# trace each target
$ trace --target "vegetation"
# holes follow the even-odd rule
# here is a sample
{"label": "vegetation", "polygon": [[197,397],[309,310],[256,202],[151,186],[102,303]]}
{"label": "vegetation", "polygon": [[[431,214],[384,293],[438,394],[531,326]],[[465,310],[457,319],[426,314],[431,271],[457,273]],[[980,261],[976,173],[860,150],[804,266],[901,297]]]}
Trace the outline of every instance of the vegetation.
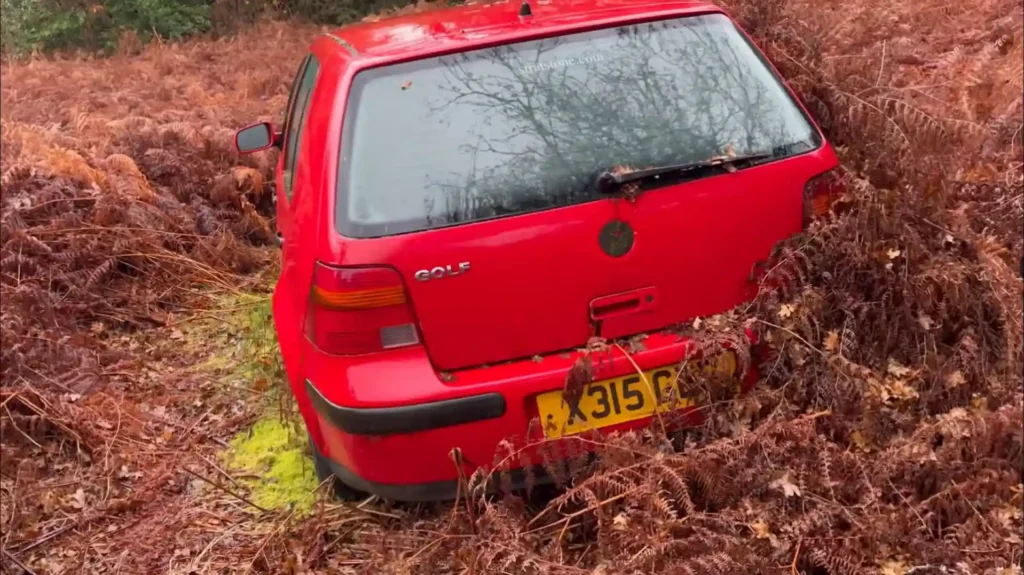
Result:
{"label": "vegetation", "polygon": [[318,483],[314,469],[305,452],[307,441],[305,435],[297,435],[289,425],[277,417],[270,416],[256,422],[250,429],[240,433],[231,443],[231,448],[225,455],[229,468],[245,473],[246,477],[240,481],[248,487],[253,503],[267,509],[284,508],[303,514],[309,512],[315,500]]}
{"label": "vegetation", "polygon": [[[751,325],[771,344],[758,388],[743,398],[722,397],[709,379],[707,422],[669,450],[657,429],[618,437],[573,439],[599,447],[596,463],[554,466],[559,454],[511,439],[500,447],[493,470],[501,477],[524,449],[541,449],[562,488],[487,498],[478,489],[488,470],[469,477],[458,503],[438,506],[344,505],[319,497],[304,515],[281,503],[312,487],[292,442],[303,437],[266,420],[276,394],[265,380],[280,377],[266,320],[268,277],[273,275],[271,176],[275,153],[241,159],[230,149],[233,130],[255,120],[279,120],[294,68],[315,28],[300,24],[262,23],[229,39],[152,44],[135,56],[110,59],[39,59],[3,65],[0,203],[0,452],[0,526],[4,568],[13,573],[551,573],[556,574],[723,573],[1020,575],[1024,442],[1022,283],[1024,22],[1017,0],[973,0],[968,4],[926,6],[907,0],[729,0],[728,6],[768,54],[838,146],[849,191],[830,218],[777,247],[767,286],[751,305],[683,329],[710,346]],[[258,484],[228,461],[242,458],[249,468],[269,444],[287,454],[276,459],[280,482]],[[265,485],[289,486],[264,499]]]}
{"label": "vegetation", "polygon": [[211,27],[210,7],[202,0],[106,0],[96,3],[89,3],[76,0],[3,0],[4,31],[3,36],[3,51],[16,53],[37,50],[50,50],[80,48],[92,50],[113,50],[126,34],[145,41],[154,36],[174,40],[206,31]]}
{"label": "vegetation", "polygon": [[2,0],[3,30],[0,36],[0,51],[6,54],[22,54],[35,51],[76,50],[111,52],[119,49],[132,50],[154,38],[176,40],[208,32],[220,34],[233,31],[262,17],[291,17],[318,24],[338,25],[357,21],[367,15],[415,4],[415,0],[95,0]]}

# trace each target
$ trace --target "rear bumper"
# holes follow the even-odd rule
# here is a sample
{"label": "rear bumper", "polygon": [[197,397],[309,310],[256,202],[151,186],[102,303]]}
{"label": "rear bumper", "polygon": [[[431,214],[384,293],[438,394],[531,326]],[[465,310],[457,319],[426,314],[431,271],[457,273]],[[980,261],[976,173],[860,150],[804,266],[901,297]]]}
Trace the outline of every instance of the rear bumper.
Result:
{"label": "rear bumper", "polygon": [[[415,349],[384,359],[339,366],[337,357],[309,362],[303,391],[316,419],[307,423],[318,427],[323,445],[317,445],[341,480],[353,488],[393,500],[428,501],[454,498],[460,477],[469,478],[479,467],[492,467],[508,454],[497,449],[505,439],[518,446],[543,439],[539,429],[531,429],[529,422],[537,417],[536,395],[561,388],[576,353],[459,372],[446,383],[430,368],[429,359],[415,356]],[[638,367],[645,370],[678,363],[690,350],[690,341],[675,335],[650,336],[646,349],[628,357],[615,347],[594,358],[594,380],[626,376]],[[545,482],[538,452],[513,455],[502,467],[507,470],[513,488],[525,486],[528,467],[537,483]],[[609,431],[643,427],[651,424],[650,416],[603,429]],[[744,389],[756,383],[756,372],[746,373]],[[698,422],[697,411],[691,408],[692,422]],[[451,456],[456,447],[461,456],[457,461]]]}
{"label": "rear bumper", "polygon": [[[329,459],[328,462],[335,477],[350,487],[388,500],[411,502],[435,502],[455,499],[460,487],[459,479],[454,479],[412,484],[392,484],[371,482],[366,480],[339,463]],[[520,468],[509,470],[509,486],[514,490],[524,489],[528,484],[526,472]],[[533,469],[533,479],[529,481],[533,486],[549,484],[554,482],[542,465],[535,465]],[[488,486],[489,493],[499,490],[500,481],[491,481]]]}
{"label": "rear bumper", "polygon": [[342,431],[354,435],[381,436],[410,433],[498,418],[506,413],[506,400],[500,393],[490,393],[405,406],[370,408],[352,408],[336,405],[323,396],[310,381],[306,379],[306,391],[318,414],[333,426]]}

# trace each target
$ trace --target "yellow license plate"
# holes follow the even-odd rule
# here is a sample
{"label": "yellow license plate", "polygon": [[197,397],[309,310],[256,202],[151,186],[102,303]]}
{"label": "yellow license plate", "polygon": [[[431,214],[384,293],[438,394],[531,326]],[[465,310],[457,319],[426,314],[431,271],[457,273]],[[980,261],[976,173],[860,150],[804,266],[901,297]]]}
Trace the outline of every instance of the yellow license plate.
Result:
{"label": "yellow license plate", "polygon": [[[657,411],[663,412],[681,409],[693,405],[693,400],[677,386],[679,366],[669,366],[652,370],[588,384],[582,388],[578,405],[572,406],[563,398],[562,389],[537,395],[537,403],[546,438],[555,438],[614,425],[651,416]],[[703,371],[709,375],[715,372],[730,376],[736,375],[736,355],[730,351],[719,355],[714,363],[704,367]],[[696,362],[688,364],[687,369],[697,370]]]}

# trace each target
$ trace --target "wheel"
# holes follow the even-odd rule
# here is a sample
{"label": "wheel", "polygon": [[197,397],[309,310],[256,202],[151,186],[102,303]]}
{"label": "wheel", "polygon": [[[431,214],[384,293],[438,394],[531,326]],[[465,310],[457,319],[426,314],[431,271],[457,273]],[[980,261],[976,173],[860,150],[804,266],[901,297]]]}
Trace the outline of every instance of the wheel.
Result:
{"label": "wheel", "polygon": [[336,497],[343,501],[360,501],[367,498],[369,494],[350,487],[339,478],[334,475],[329,462],[327,458],[321,454],[310,436],[308,437],[313,459],[315,472],[319,483],[332,479],[331,483],[332,489]]}

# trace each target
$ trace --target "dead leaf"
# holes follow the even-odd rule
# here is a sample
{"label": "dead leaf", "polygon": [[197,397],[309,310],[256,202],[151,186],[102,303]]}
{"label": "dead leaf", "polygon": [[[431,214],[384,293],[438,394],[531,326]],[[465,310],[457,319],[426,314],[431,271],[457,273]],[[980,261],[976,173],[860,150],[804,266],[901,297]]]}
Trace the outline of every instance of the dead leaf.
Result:
{"label": "dead leaf", "polygon": [[172,330],[169,336],[169,339],[174,340],[179,340],[183,339],[184,335],[183,334],[180,330],[176,329]]}
{"label": "dead leaf", "polygon": [[893,260],[901,255],[901,251],[897,249],[891,249],[886,252],[886,256],[887,256],[889,260]]}
{"label": "dead leaf", "polygon": [[905,575],[906,571],[905,564],[901,561],[893,561],[889,560],[882,563],[880,567],[880,575]]}
{"label": "dead leaf", "polygon": [[891,396],[897,399],[905,401],[915,399],[919,396],[918,392],[901,380],[897,380],[889,385],[889,392]]}
{"label": "dead leaf", "polygon": [[265,377],[258,377],[253,381],[252,388],[256,391],[261,392],[269,389],[270,385],[269,380]]}
{"label": "dead leaf", "polygon": [[787,318],[791,316],[795,310],[795,306],[788,304],[783,304],[778,311],[778,315],[782,318]]}
{"label": "dead leaf", "polygon": [[629,525],[629,519],[624,513],[620,513],[613,518],[613,529],[619,531],[624,531],[628,529]]}
{"label": "dead leaf", "polygon": [[854,430],[850,435],[850,439],[851,443],[860,449],[866,452],[870,451],[870,444],[863,434],[858,430]]}
{"label": "dead leaf", "polygon": [[890,358],[887,369],[888,373],[896,377],[901,378],[905,377],[911,373],[910,369],[891,359]]}
{"label": "dead leaf", "polygon": [[1021,517],[1021,510],[1016,507],[1008,505],[1004,507],[995,509],[992,514],[997,524],[1005,529],[1012,529],[1015,524]]}
{"label": "dead leaf", "polygon": [[412,80],[407,80],[401,84],[401,90],[406,90],[410,88],[412,84]]}
{"label": "dead leaf", "polygon": [[794,496],[801,496],[801,491],[798,485],[791,482],[789,475],[789,471],[786,471],[781,477],[773,481],[769,485],[769,487],[780,490],[786,498]]}
{"label": "dead leaf", "polygon": [[702,318],[699,317],[693,320],[693,329],[697,330],[701,329],[703,322]]}
{"label": "dead leaf", "polygon": [[823,343],[824,348],[830,352],[834,352],[838,350],[840,339],[838,332],[833,330],[829,331]]}
{"label": "dead leaf", "polygon": [[759,518],[749,525],[757,539],[767,539],[771,534],[768,524],[763,519]]}
{"label": "dead leaf", "polygon": [[983,412],[987,410],[988,402],[986,398],[978,394],[973,394],[970,403],[972,409],[978,412]]}
{"label": "dead leaf", "polygon": [[947,388],[955,388],[967,382],[963,374],[960,370],[956,370],[947,376],[946,379]]}
{"label": "dead leaf", "polygon": [[926,330],[930,330],[934,325],[934,320],[928,316],[922,313],[918,317],[918,322],[921,327]]}
{"label": "dead leaf", "polygon": [[80,510],[85,509],[87,503],[85,494],[83,489],[79,487],[72,496],[71,501],[71,505],[75,508]]}

